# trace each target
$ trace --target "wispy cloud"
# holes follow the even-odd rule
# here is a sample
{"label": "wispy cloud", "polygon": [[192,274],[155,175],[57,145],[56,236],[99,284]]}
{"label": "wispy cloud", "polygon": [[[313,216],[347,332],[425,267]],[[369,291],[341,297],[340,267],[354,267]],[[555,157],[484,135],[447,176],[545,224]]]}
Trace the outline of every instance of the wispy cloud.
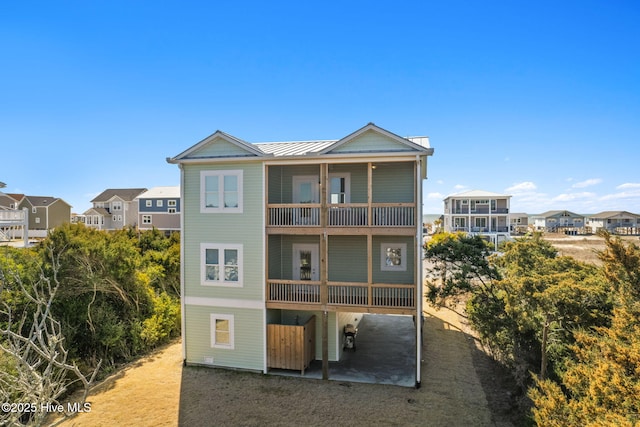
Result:
{"label": "wispy cloud", "polygon": [[619,185],[615,188],[620,190],[627,189],[640,189],[640,183],[626,183]]}
{"label": "wispy cloud", "polygon": [[468,188],[466,185],[458,184],[454,186],[454,189],[460,191],[458,190],[462,190]]}
{"label": "wispy cloud", "polygon": [[598,178],[591,178],[593,179],[588,179],[580,182],[576,182],[576,183],[572,185],[572,188],[585,188],[591,186],[596,185],[602,182],[602,179]]}
{"label": "wispy cloud", "polygon": [[592,192],[581,192],[579,193],[564,193],[556,196],[551,200],[554,201],[566,202],[573,201],[582,200],[595,198],[596,194]]}
{"label": "wispy cloud", "polygon": [[506,189],[507,192],[514,193],[518,193],[536,191],[537,187],[533,182],[527,181],[525,182],[517,183]]}

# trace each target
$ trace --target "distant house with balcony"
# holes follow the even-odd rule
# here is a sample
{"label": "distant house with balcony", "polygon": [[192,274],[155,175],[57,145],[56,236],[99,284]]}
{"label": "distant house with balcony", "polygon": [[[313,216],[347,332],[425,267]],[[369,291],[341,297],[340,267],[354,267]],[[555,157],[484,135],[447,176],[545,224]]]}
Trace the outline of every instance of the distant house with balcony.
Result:
{"label": "distant house with balcony", "polygon": [[62,199],[50,196],[31,196],[23,194],[7,193],[2,193],[0,200],[0,205],[8,209],[14,209],[18,211],[26,209],[28,212],[27,218],[28,222],[28,234],[30,238],[43,238],[47,236],[48,231],[65,223],[71,222],[71,206]]}
{"label": "distant house with balcony", "polygon": [[90,201],[94,205],[84,212],[80,218],[83,218],[86,226],[104,230],[116,230],[128,227],[136,227],[139,221],[138,212],[138,202],[137,197],[148,189],[145,188],[128,188],[124,189],[107,189]]}
{"label": "distant house with balcony", "polygon": [[585,233],[585,216],[580,214],[565,210],[551,210],[541,214],[532,216],[533,224],[536,231],[555,232],[567,234],[581,234]]}
{"label": "distant house with balcony", "polygon": [[[180,165],[182,188],[182,297],[183,355],[186,364],[234,368],[267,372],[272,369],[305,369],[312,360],[321,360],[330,380],[329,362],[342,359],[346,327],[354,321],[354,314],[371,313],[409,316],[420,320],[422,313],[422,191],[429,156],[433,154],[426,137],[401,137],[371,123],[338,140],[249,143],[219,130],[167,162]],[[413,356],[416,385],[420,384],[421,322],[416,320]],[[304,328],[297,336],[282,329]]]}
{"label": "distant house with balcony", "polygon": [[586,216],[585,226],[590,233],[595,233],[601,230],[606,231],[612,234],[628,234],[633,235],[640,234],[640,215],[624,211],[604,211],[597,214]]}
{"label": "distant house with balcony", "polygon": [[138,204],[138,229],[143,230],[157,229],[168,234],[173,232],[180,231],[181,206],[180,199],[180,186],[163,186],[152,188],[137,196]]}
{"label": "distant house with balcony", "polygon": [[517,234],[523,234],[527,232],[529,228],[529,214],[525,213],[513,212],[509,214],[510,216],[511,232]]}
{"label": "distant house with balcony", "polygon": [[509,240],[511,223],[509,210],[510,206],[510,195],[496,193],[480,190],[472,190],[451,195],[444,199],[444,228],[446,232],[463,232],[474,235],[484,236],[497,246],[501,242]]}
{"label": "distant house with balcony", "polygon": [[[28,246],[28,240],[29,210],[26,208],[18,209],[18,200],[11,195],[6,194],[0,191],[0,244],[6,244],[15,240],[23,240],[24,246]],[[4,183],[0,182],[0,188],[4,188]]]}

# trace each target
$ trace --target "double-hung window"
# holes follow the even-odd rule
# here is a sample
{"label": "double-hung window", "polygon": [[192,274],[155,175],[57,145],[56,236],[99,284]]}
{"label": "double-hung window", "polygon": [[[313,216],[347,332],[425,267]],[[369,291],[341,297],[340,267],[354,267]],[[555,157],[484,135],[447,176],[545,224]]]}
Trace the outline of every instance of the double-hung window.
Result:
{"label": "double-hung window", "polygon": [[201,243],[201,269],[202,285],[209,286],[217,286],[242,287],[243,248],[242,245],[232,244],[221,244]]}
{"label": "double-hung window", "polygon": [[210,314],[211,328],[211,347],[215,348],[234,349],[234,316],[226,314]]}
{"label": "double-hung window", "polygon": [[243,205],[242,182],[244,173],[240,170],[224,170],[220,171],[201,171],[201,213],[221,212],[236,213],[242,213]]}

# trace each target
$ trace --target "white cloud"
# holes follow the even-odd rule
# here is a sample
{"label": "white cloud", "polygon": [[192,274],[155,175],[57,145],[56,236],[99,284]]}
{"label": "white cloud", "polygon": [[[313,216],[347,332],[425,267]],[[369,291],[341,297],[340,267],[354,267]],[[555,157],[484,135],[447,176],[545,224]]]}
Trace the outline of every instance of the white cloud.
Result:
{"label": "white cloud", "polygon": [[515,193],[531,192],[537,189],[537,187],[533,182],[529,182],[527,181],[528,182],[523,182],[515,184],[505,190],[506,192]]}
{"label": "white cloud", "polygon": [[438,184],[444,184],[444,181],[440,179],[435,182]]}
{"label": "white cloud", "polygon": [[584,181],[578,182],[572,185],[572,188],[583,188],[591,186],[596,185],[602,182],[602,179],[598,178],[591,178],[593,179],[588,179]]}
{"label": "white cloud", "polygon": [[429,192],[426,197],[429,199],[433,199],[444,200],[445,196],[442,194],[438,192]]}
{"label": "white cloud", "polygon": [[640,189],[640,183],[625,183],[616,187],[616,189]]}
{"label": "white cloud", "polygon": [[458,184],[454,186],[454,189],[457,190],[462,190],[468,188],[467,186],[460,184]]}
{"label": "white cloud", "polygon": [[580,200],[585,199],[595,198],[597,194],[590,192],[583,192],[579,193],[566,193],[560,194],[554,197],[551,201],[557,201],[564,202]]}

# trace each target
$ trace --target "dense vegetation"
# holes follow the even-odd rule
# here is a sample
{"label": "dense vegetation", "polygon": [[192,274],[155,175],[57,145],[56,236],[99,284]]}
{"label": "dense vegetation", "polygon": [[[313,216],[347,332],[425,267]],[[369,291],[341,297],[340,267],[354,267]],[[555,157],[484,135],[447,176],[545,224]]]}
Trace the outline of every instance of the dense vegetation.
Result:
{"label": "dense vegetation", "polygon": [[500,254],[491,254],[490,249],[481,238],[459,234],[439,234],[425,246],[426,257],[431,263],[427,296],[433,304],[446,304],[465,296],[468,319],[494,356],[510,368],[519,385],[531,399],[533,423],[546,426],[633,425],[640,423],[640,268],[640,248],[605,235],[607,249],[599,255],[605,266],[600,267],[558,255],[553,246],[538,235],[533,235],[505,244]]}
{"label": "dense vegetation", "polygon": [[[70,367],[76,367],[84,374],[100,369],[99,375],[103,375],[179,335],[180,331],[179,277],[180,256],[179,235],[165,236],[156,230],[139,233],[132,229],[110,232],[91,229],[79,224],[69,224],[56,229],[37,247],[28,249],[3,247],[0,254],[0,355],[0,371],[10,374],[0,376],[0,396],[9,402],[33,401],[34,397],[21,395],[41,386],[52,373],[59,371],[55,393],[42,389],[42,395],[58,396],[68,389]],[[62,353],[65,359],[55,363],[49,363]],[[66,365],[69,369],[61,371]]]}

